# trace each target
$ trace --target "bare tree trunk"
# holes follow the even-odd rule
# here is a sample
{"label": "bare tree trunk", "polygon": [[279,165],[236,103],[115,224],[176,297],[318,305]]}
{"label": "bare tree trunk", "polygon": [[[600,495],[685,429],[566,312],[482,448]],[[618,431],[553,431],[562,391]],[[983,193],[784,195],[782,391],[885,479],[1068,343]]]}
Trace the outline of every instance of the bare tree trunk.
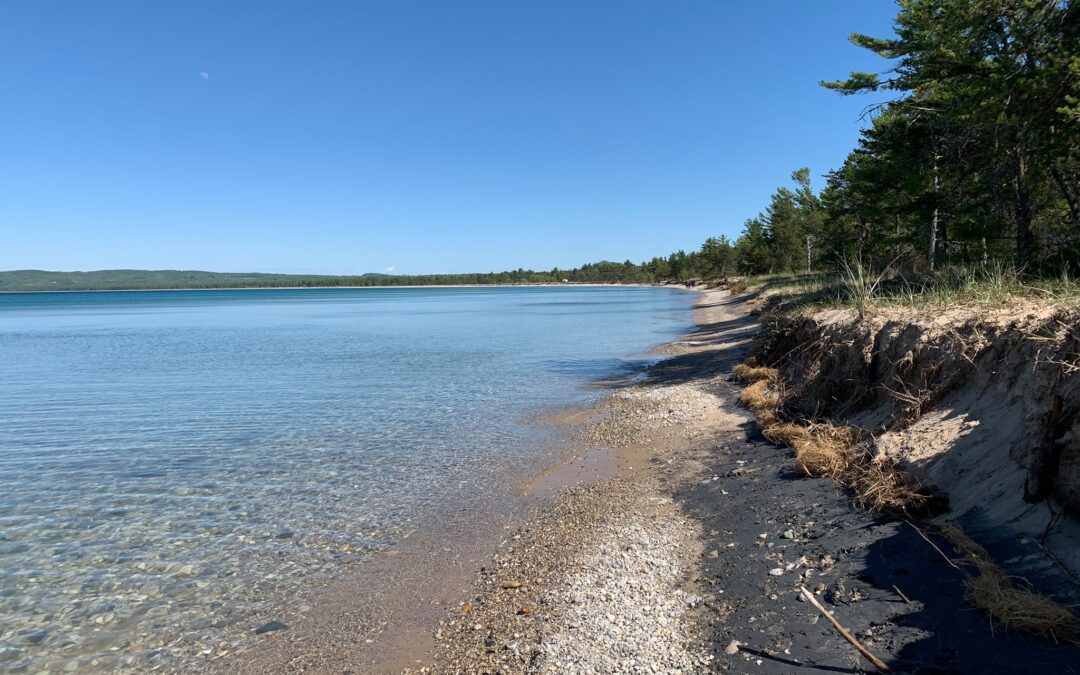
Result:
{"label": "bare tree trunk", "polygon": [[[933,270],[935,266],[937,243],[937,239],[939,224],[939,208],[935,205],[931,220],[929,235],[928,258],[930,269]],[[935,193],[937,186],[938,179],[935,174]]]}
{"label": "bare tree trunk", "polygon": [[1077,197],[1073,194],[1065,180],[1060,170],[1057,166],[1052,166],[1050,171],[1065,199],[1069,207],[1071,219],[1074,221],[1080,221],[1080,204],[1078,204]]}
{"label": "bare tree trunk", "polygon": [[930,269],[933,270],[935,266],[936,251],[937,245],[937,235],[939,216],[939,209],[935,208],[932,215],[929,237],[928,258]]}
{"label": "bare tree trunk", "polygon": [[934,270],[936,257],[939,223],[939,197],[938,197],[940,182],[938,167],[939,157],[935,143],[933,169],[933,178],[934,208],[931,220],[929,233],[928,256],[929,269]]}
{"label": "bare tree trunk", "polygon": [[1027,167],[1022,148],[1018,146],[1016,150],[1016,173],[1014,181],[1014,203],[1016,226],[1016,250],[1017,264],[1022,267],[1029,262],[1034,252],[1034,238],[1031,228],[1033,217],[1027,180]]}
{"label": "bare tree trunk", "polygon": [[812,235],[808,234],[806,236],[806,269],[807,273],[811,273],[811,247]]}

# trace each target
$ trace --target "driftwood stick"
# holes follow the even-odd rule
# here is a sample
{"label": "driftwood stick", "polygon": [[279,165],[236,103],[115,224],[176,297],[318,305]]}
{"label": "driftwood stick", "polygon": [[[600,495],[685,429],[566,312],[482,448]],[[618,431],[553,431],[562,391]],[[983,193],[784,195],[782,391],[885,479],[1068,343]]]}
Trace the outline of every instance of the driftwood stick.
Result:
{"label": "driftwood stick", "polygon": [[809,602],[831,623],[833,627],[879,670],[883,672],[889,671],[889,667],[866,648],[829,613],[820,603],[814,595],[803,586],[800,585],[798,588],[803,597]]}
{"label": "driftwood stick", "polygon": [[905,593],[895,585],[892,586],[896,592],[903,600],[906,603],[910,603],[911,601]]}

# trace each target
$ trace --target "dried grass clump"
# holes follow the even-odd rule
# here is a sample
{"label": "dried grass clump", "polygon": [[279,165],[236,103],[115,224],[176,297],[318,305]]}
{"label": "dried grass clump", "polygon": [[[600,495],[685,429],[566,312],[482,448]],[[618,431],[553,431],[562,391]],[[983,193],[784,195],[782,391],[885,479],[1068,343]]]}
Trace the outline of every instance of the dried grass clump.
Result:
{"label": "dried grass clump", "polygon": [[752,383],[762,381],[773,383],[779,381],[780,375],[778,370],[774,368],[762,367],[756,367],[744,363],[734,366],[731,373],[737,378],[748,383]]}
{"label": "dried grass clump", "polygon": [[1005,575],[994,575],[984,571],[975,579],[967,582],[967,597],[974,604],[984,609],[1005,628],[1039,635],[1058,643],[1065,642],[1080,645],[1080,627],[1075,616],[1065,607],[1029,589],[1015,587]]}
{"label": "dried grass clump", "polygon": [[887,512],[905,516],[910,516],[921,511],[927,500],[927,495],[923,493],[922,487],[892,460],[866,457],[865,461],[855,462],[851,465],[847,480],[856,495],[856,499],[861,506],[875,512]]}
{"label": "dried grass clump", "polygon": [[939,523],[937,527],[954,548],[966,558],[966,563],[978,566],[985,563],[992,564],[990,555],[985,549],[969,537],[957,526],[947,523]]}
{"label": "dried grass clump", "polygon": [[958,551],[965,556],[965,562],[976,567],[979,575],[965,582],[967,599],[975,605],[987,611],[995,621],[1007,630],[1011,629],[1041,636],[1059,643],[1080,644],[1080,622],[1069,609],[1027,588],[1017,587],[1009,577],[993,562],[988,552],[953,525],[940,524],[940,531]]}
{"label": "dried grass clump", "polygon": [[849,462],[845,454],[832,446],[813,443],[808,443],[796,448],[795,465],[809,476],[813,476],[835,478],[841,476]]}
{"label": "dried grass clump", "polygon": [[795,444],[801,442],[809,441],[811,437],[810,431],[805,427],[800,425],[789,423],[778,423],[762,430],[763,435],[772,442],[794,448]]}
{"label": "dried grass clump", "polygon": [[921,486],[891,460],[873,458],[866,446],[859,447],[865,433],[855,428],[830,424],[815,424],[808,426],[786,423],[778,423],[764,429],[763,434],[772,441],[793,448],[796,466],[810,476],[828,477],[849,487],[855,492],[857,502],[863,507],[876,512],[890,512],[902,515],[910,515],[919,511],[928,497],[921,492]]}
{"label": "dried grass clump", "polygon": [[760,426],[765,429],[776,422],[776,411],[781,397],[775,387],[770,387],[771,383],[765,380],[759,380],[745,388],[740,395],[740,401],[754,413]]}
{"label": "dried grass clump", "polygon": [[776,443],[788,446],[794,451],[796,467],[810,476],[828,477],[853,489],[860,504],[868,509],[910,515],[924,505],[926,498],[920,491],[921,487],[913,481],[892,460],[874,460],[866,448],[857,449],[865,433],[853,427],[824,424],[801,425],[779,421],[778,410],[782,397],[780,376],[775,369],[741,364],[733,370],[740,378],[754,381],[741,392],[740,399],[754,414],[765,437]]}
{"label": "dried grass clump", "polygon": [[857,435],[854,429],[830,424],[817,424],[810,427],[810,439],[793,445],[796,466],[809,475],[828,477],[842,482],[854,460],[854,455],[851,449],[857,440]]}
{"label": "dried grass clump", "polygon": [[850,448],[857,440],[858,434],[854,429],[828,424],[819,424],[805,426],[789,423],[777,423],[763,429],[763,435],[772,441],[790,447],[795,453],[796,466],[810,476],[821,476],[842,479],[854,458]]}

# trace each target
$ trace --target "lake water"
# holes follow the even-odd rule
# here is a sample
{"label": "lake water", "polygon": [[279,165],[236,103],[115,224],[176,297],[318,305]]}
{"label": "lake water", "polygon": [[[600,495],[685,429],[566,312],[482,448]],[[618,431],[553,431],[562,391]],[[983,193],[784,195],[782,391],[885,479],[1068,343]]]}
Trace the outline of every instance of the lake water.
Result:
{"label": "lake water", "polygon": [[597,394],[583,384],[629,372],[651,357],[648,350],[690,327],[692,294],[643,286],[472,288],[317,289],[20,294],[0,295],[0,671],[143,669],[167,663],[171,655],[248,620],[263,609],[398,545],[411,531],[437,524],[442,513],[474,503],[554,458],[549,431],[522,421],[545,408],[583,402]]}

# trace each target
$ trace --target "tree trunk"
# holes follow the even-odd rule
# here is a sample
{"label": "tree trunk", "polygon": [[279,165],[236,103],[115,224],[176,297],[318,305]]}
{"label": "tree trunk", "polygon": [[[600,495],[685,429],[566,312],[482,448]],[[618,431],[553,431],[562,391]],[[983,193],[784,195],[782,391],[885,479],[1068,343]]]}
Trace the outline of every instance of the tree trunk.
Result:
{"label": "tree trunk", "polygon": [[939,198],[938,196],[940,184],[938,165],[939,156],[935,147],[934,153],[933,174],[934,208],[931,220],[929,233],[928,256],[929,269],[934,270],[936,257],[939,223]]}
{"label": "tree trunk", "polygon": [[1014,181],[1014,206],[1016,225],[1016,254],[1018,266],[1022,267],[1031,261],[1034,251],[1034,237],[1031,228],[1033,216],[1027,179],[1027,167],[1022,148],[1018,146],[1016,150],[1016,173]]}
{"label": "tree trunk", "polygon": [[933,270],[935,266],[936,251],[937,245],[937,235],[939,216],[939,209],[935,206],[933,213],[930,226],[929,235],[928,258],[930,269]]}
{"label": "tree trunk", "polygon": [[1059,168],[1055,165],[1050,171],[1065,199],[1069,207],[1070,216],[1073,221],[1080,221],[1080,204],[1078,204],[1077,197],[1073,194],[1065,180]]}

